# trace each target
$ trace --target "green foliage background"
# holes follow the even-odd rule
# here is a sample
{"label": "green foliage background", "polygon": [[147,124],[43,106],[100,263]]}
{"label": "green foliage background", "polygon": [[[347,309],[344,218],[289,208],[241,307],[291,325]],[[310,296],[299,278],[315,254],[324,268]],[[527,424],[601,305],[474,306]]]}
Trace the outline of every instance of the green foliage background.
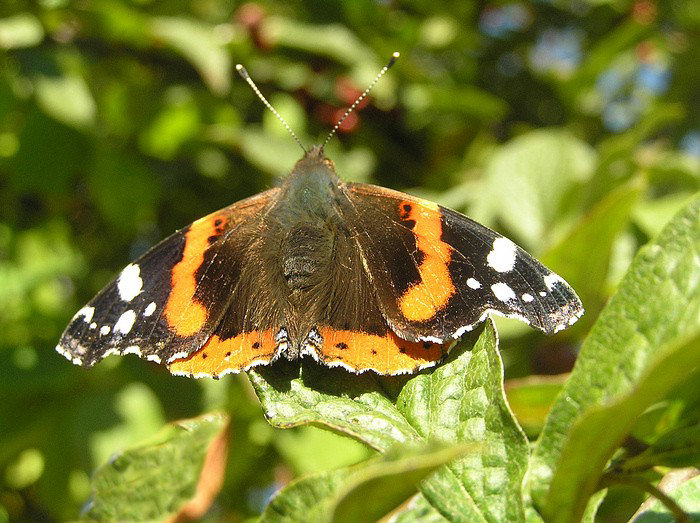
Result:
{"label": "green foliage background", "polygon": [[[132,357],[111,358],[88,372],[72,366],[52,349],[71,315],[127,263],[169,233],[203,215],[275,184],[301,155],[297,146],[232,69],[241,62],[306,144],[318,142],[396,49],[402,57],[372,93],[371,100],[327,148],[341,176],[409,191],[464,212],[514,239],[568,280],[581,295],[588,313],[575,327],[548,339],[513,321],[498,321],[509,401],[529,437],[536,438],[563,379],[555,376],[570,369],[583,339],[635,255],[700,187],[699,16],[695,1],[561,0],[518,2],[381,1],[357,0],[240,3],[228,1],[11,0],[0,5],[0,521],[52,521],[76,518],[90,491],[90,476],[117,451],[152,438],[166,422],[220,409],[232,414],[229,461],[223,489],[208,517],[212,521],[241,521],[260,513],[271,493],[292,478],[358,462],[374,453],[358,443],[312,427],[279,430],[269,427],[245,375],[214,382],[173,378],[162,368]],[[611,489],[597,517],[603,521],[626,521],[644,497],[633,490]]]}

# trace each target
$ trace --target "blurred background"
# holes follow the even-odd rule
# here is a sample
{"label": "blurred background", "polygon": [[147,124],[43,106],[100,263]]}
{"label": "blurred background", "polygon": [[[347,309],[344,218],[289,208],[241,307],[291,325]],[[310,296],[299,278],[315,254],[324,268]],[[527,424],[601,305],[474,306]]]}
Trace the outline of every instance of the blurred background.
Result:
{"label": "blurred background", "polygon": [[[529,436],[535,438],[565,372],[571,369],[579,345],[640,245],[645,244],[700,185],[700,10],[693,0],[543,0],[537,1],[345,0],[240,3],[227,0],[33,0],[5,0],[0,7],[0,522],[74,520],[90,494],[90,475],[116,451],[145,440],[168,422],[221,408],[234,416],[225,486],[206,520],[236,522],[256,516],[274,490],[300,474],[356,462],[371,454],[359,444],[317,429],[274,430],[268,426],[244,375],[210,382],[171,377],[165,369],[133,357],[111,357],[90,371],[72,366],[52,349],[71,316],[125,265],[171,232],[212,211],[274,185],[301,155],[300,149],[232,68],[240,61],[305,144],[318,143],[396,50],[402,57],[326,148],[342,178],[375,183],[426,197],[466,213],[514,239],[572,283],[584,301],[588,313],[575,327],[549,339],[516,322],[499,321],[509,400]],[[611,490],[598,518],[604,522],[626,521],[642,496],[620,488]]]}

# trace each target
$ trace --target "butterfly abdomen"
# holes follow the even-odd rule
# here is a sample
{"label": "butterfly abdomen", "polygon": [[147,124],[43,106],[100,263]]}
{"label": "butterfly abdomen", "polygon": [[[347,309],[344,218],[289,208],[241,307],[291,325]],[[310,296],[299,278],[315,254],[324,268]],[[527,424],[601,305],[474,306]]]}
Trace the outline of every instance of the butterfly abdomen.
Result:
{"label": "butterfly abdomen", "polygon": [[324,226],[305,223],[295,225],[287,234],[282,244],[281,263],[282,272],[290,292],[301,291],[312,288],[323,282],[328,271],[332,258],[332,243],[331,231]]}

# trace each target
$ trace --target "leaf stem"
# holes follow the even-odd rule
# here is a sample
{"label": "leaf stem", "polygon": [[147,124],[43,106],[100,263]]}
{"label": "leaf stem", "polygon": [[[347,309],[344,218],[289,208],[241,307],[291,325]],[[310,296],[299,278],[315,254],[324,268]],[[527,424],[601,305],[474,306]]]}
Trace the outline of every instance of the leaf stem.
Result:
{"label": "leaf stem", "polygon": [[615,485],[626,485],[638,488],[648,493],[660,501],[673,515],[677,523],[689,523],[689,517],[677,503],[668,495],[642,477],[610,472],[602,474],[598,484],[598,490]]}

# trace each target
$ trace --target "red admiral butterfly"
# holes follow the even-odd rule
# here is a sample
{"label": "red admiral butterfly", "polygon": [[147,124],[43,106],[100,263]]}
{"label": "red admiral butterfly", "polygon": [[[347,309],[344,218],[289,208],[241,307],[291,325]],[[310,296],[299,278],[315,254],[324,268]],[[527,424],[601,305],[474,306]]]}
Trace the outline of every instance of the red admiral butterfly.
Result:
{"label": "red admiral butterfly", "polygon": [[[505,237],[456,212],[426,200],[381,187],[339,180],[321,145],[306,152],[279,187],[265,191],[198,220],[170,236],[126,268],[76,315],[63,334],[57,350],[77,365],[91,366],[110,354],[134,354],[167,366],[173,374],[216,377],[271,363],[281,357],[292,361],[306,354],[326,366],[339,366],[356,373],[372,370],[382,375],[408,373],[437,364],[449,350],[451,342],[480,323],[491,313],[519,319],[550,335],[574,323],[583,313],[582,303],[567,283]],[[354,108],[397,57],[397,53],[347,113]],[[237,68],[268,106],[242,67]]]}

